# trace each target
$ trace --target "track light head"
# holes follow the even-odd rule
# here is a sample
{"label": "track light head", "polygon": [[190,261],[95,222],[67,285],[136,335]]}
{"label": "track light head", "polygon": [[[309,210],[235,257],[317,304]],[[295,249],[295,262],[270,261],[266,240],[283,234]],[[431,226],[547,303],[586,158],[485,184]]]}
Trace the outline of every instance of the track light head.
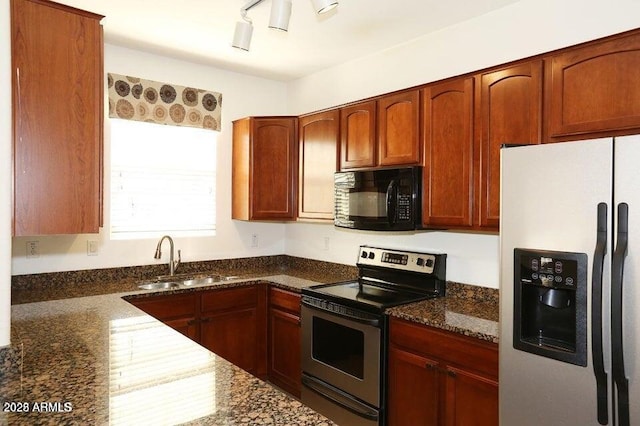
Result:
{"label": "track light head", "polygon": [[270,13],[269,28],[271,28],[286,31],[288,30],[289,22],[291,14],[292,4],[291,0],[272,0],[271,15]]}
{"label": "track light head", "polygon": [[253,28],[251,21],[238,21],[236,23],[232,46],[239,49],[247,51],[249,50],[252,36]]}
{"label": "track light head", "polygon": [[314,8],[318,14],[322,14],[328,12],[338,6],[338,0],[312,0],[312,1]]}

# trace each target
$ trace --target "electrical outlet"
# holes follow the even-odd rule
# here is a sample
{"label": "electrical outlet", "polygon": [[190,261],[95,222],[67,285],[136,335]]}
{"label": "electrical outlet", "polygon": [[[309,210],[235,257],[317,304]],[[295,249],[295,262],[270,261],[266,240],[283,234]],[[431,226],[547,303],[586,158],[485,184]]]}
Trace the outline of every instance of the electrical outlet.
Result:
{"label": "electrical outlet", "polygon": [[258,247],[259,243],[258,235],[256,234],[252,234],[251,239],[251,247]]}
{"label": "electrical outlet", "polygon": [[324,245],[323,248],[326,252],[327,251],[330,249],[330,237],[324,237],[323,241]]}
{"label": "electrical outlet", "polygon": [[88,240],[87,243],[87,256],[97,256],[98,254],[98,242],[94,240]]}
{"label": "electrical outlet", "polygon": [[39,243],[39,241],[35,240],[37,241],[27,241],[26,244],[26,254],[27,258],[38,258],[40,254]]}

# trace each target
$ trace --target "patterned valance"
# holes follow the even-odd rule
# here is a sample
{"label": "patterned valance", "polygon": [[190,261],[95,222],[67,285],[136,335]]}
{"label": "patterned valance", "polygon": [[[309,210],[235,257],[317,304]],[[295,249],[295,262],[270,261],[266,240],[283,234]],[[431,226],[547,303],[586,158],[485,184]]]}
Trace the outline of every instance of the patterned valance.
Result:
{"label": "patterned valance", "polygon": [[109,117],[180,126],[198,127],[213,130],[220,130],[222,96],[220,93],[137,78],[129,76],[108,73]]}

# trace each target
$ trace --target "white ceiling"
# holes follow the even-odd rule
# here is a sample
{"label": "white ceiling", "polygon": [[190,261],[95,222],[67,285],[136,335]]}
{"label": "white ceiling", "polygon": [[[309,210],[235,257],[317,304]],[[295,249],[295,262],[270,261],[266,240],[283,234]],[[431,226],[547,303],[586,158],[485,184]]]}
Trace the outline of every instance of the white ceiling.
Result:
{"label": "white ceiling", "polygon": [[294,0],[288,33],[267,28],[272,1],[266,0],[249,10],[248,16],[253,21],[254,29],[250,52],[230,47],[236,21],[241,20],[240,10],[247,0],[85,0],[57,0],[62,3],[106,16],[103,22],[106,42],[212,65],[221,68],[277,80],[289,81],[347,61],[393,47],[442,28],[479,16],[517,1],[513,0],[341,0],[338,7],[325,15],[316,15],[309,0]]}

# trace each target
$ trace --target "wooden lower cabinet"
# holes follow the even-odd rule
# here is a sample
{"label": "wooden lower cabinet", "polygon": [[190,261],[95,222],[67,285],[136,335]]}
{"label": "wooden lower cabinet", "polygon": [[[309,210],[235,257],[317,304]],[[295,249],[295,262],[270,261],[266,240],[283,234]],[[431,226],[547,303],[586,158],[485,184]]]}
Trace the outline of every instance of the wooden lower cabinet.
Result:
{"label": "wooden lower cabinet", "polygon": [[238,366],[260,378],[266,379],[266,326],[265,322],[266,314],[266,285],[254,285],[227,289],[203,291],[201,295],[200,334],[200,344]]}
{"label": "wooden lower cabinet", "polygon": [[198,341],[199,337],[199,330],[197,316],[198,304],[199,300],[195,293],[189,293],[185,294],[163,295],[132,299],[128,301],[140,309],[169,326],[175,329],[193,340]]}
{"label": "wooden lower cabinet", "polygon": [[301,361],[300,354],[301,340],[300,317],[300,295],[292,292],[271,287],[269,295],[268,334],[269,341],[268,366],[268,377],[272,383],[295,396],[300,398],[301,386]]}
{"label": "wooden lower cabinet", "polygon": [[264,380],[269,379],[272,383],[298,398],[301,392],[300,327],[300,294],[262,284],[231,288],[204,290],[181,294],[162,295],[129,299],[129,302],[215,353],[247,371]]}
{"label": "wooden lower cabinet", "polygon": [[391,317],[390,326],[390,343],[388,365],[387,419],[389,426],[399,425],[498,426],[498,348],[495,344],[413,323]]}

